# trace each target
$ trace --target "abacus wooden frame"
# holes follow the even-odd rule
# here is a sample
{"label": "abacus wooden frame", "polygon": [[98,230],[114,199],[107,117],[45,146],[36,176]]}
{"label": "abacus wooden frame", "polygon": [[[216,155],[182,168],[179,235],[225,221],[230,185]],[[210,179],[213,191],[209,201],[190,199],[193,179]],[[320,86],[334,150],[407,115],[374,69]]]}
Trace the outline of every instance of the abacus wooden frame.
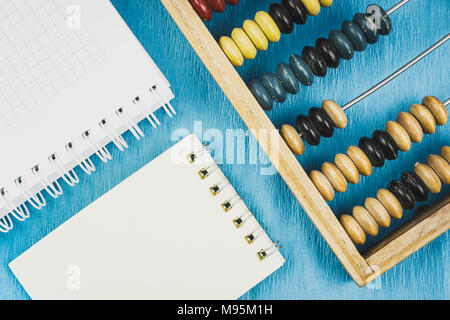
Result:
{"label": "abacus wooden frame", "polygon": [[[450,221],[450,197],[446,196],[443,200],[431,208],[390,236],[364,255],[360,253],[350,239],[334,214],[288,147],[285,143],[272,123],[253,96],[242,79],[227,58],[214,38],[192,8],[187,0],[160,0],[163,4],[205,65],[224,92],[272,162],[292,192],[351,277],[360,286],[364,286],[389,269],[449,229]],[[273,135],[260,134],[269,131]]]}

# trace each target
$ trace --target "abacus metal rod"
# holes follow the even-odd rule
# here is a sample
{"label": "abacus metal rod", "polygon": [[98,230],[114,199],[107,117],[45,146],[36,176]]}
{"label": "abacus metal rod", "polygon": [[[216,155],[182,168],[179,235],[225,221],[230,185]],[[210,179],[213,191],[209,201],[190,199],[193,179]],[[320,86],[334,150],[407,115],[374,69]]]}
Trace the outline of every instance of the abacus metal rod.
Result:
{"label": "abacus metal rod", "polygon": [[446,108],[450,103],[450,98],[448,99],[443,103]]}
{"label": "abacus metal rod", "polygon": [[389,15],[390,15],[403,6],[411,0],[404,0],[400,2],[385,12]]}
{"label": "abacus metal rod", "polygon": [[396,78],[411,67],[420,61],[432,52],[441,46],[450,39],[450,34],[447,34],[446,36],[425,51],[388,77],[373,87],[362,94],[345,105],[342,108],[344,111],[350,108],[364,99],[381,88],[385,85],[390,82]]}

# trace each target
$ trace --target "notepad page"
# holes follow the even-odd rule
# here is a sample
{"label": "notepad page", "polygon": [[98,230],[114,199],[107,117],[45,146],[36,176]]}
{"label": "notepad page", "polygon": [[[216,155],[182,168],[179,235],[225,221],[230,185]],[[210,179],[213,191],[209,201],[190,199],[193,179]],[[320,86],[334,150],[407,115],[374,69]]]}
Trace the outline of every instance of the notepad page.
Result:
{"label": "notepad page", "polygon": [[[231,221],[249,210],[241,201],[227,213],[220,207],[221,203],[234,197],[237,192],[230,186],[214,197],[209,190],[210,186],[225,179],[219,168],[205,180],[200,179],[198,171],[215,163],[205,151],[201,160],[191,165],[185,157],[189,152],[203,149],[199,140],[193,135],[188,137],[129,178],[68,221],[11,263],[10,267],[31,298],[38,299],[236,299],[280,267],[284,262],[282,255],[277,251],[264,260],[259,259],[257,252],[272,246],[272,242],[264,231],[251,246],[243,238],[260,227],[256,219],[250,218],[239,230]],[[70,289],[73,284],[73,269],[79,276],[79,289]]]}
{"label": "notepad page", "polygon": [[[98,127],[98,123],[104,118],[108,119],[113,129],[123,132],[126,128],[113,113],[120,108],[125,107],[130,118],[138,121],[144,118],[142,111],[133,106],[132,100],[138,96],[144,99],[149,111],[155,111],[162,104],[149,94],[148,89],[156,85],[163,99],[168,100],[173,98],[168,82],[108,0],[0,0],[0,151],[2,155],[0,162],[0,187],[6,187],[12,196],[16,197],[14,180],[22,175],[33,188],[36,181],[31,173],[31,168],[38,164],[50,176],[55,177],[55,173],[48,162],[48,157],[55,152],[65,163],[71,160],[66,154],[65,145],[70,142],[74,143],[83,155],[93,154],[91,147],[80,136],[89,128],[94,139],[103,142],[109,141],[106,132]],[[0,204],[0,218],[5,213]]]}

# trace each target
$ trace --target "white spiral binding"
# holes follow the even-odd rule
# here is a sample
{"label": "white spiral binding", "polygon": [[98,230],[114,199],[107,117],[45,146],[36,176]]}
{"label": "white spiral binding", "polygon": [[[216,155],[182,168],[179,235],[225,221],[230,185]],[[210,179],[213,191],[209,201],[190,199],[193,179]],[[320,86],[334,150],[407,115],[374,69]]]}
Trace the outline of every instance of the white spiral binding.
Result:
{"label": "white spiral binding", "polygon": [[47,175],[41,173],[41,169],[39,165],[37,165],[32,168],[32,171],[34,175],[38,180],[50,196],[56,199],[57,198],[63,194],[63,190],[62,190],[61,186],[57,180],[51,182],[47,179]]}
{"label": "white spiral binding", "polygon": [[[30,212],[26,204],[28,202],[34,209],[41,210],[47,203],[42,191],[35,193],[32,192],[28,184],[23,177],[18,177],[15,181],[16,186],[21,194],[26,199],[20,206],[15,207],[9,196],[6,188],[0,188],[0,201],[9,213],[0,219],[0,233],[7,233],[14,228],[13,217],[19,221],[24,221],[30,217]],[[58,180],[50,181],[47,174],[42,171],[41,165],[35,165],[31,170],[34,176],[40,184],[42,189],[46,191],[51,197],[56,199],[63,194],[63,190]],[[48,157],[50,164],[54,167],[60,178],[64,180],[69,186],[74,187],[80,180],[74,169],[67,170],[62,162],[56,153]],[[70,142],[65,147],[68,154],[87,175],[90,175],[97,170],[90,157],[84,158],[76,147],[74,142]],[[102,146],[91,137],[91,130],[87,130],[81,135],[102,162],[106,163],[112,160],[112,155],[106,146]],[[145,136],[139,125],[128,116],[125,108],[121,108],[116,111],[117,117],[129,130],[138,141]],[[122,135],[116,133],[110,126],[108,120],[104,119],[98,123],[100,127],[104,130],[112,143],[122,152],[129,147]],[[147,119],[154,129],[161,125],[161,123],[154,113],[149,111],[140,97],[136,97],[133,101],[133,103]],[[155,97],[160,105],[166,112],[172,118],[176,113],[170,101],[164,101],[158,91],[157,87],[153,86],[149,91],[151,96]]]}
{"label": "white spiral binding", "polygon": [[82,136],[88,143],[95,151],[95,152],[98,157],[102,162],[107,163],[111,160],[112,160],[112,156],[106,146],[101,146],[91,138],[91,134],[89,130],[84,132]]}
{"label": "white spiral binding", "polygon": [[16,185],[21,191],[27,202],[35,208],[35,209],[40,210],[44,207],[46,206],[46,201],[44,197],[40,191],[34,195],[31,191],[28,185],[24,179],[23,177],[20,177],[15,180]]}
{"label": "white spiral binding", "polygon": [[[261,261],[264,260],[281,248],[278,241],[276,241],[269,247],[258,251],[257,255]],[[232,197],[221,204],[222,209],[227,213],[233,209],[237,203],[243,201],[241,197],[237,193]],[[245,236],[246,241],[251,246],[265,231],[262,224],[258,224],[254,231]],[[233,223],[237,229],[241,228],[250,218],[254,217],[253,213],[248,208],[245,213],[233,220]],[[209,188],[213,196],[217,195],[225,188],[231,185],[227,178],[223,178],[223,179]],[[214,164],[199,170],[198,174],[202,179],[206,179],[215,171],[219,169],[219,168],[216,162]],[[188,161],[192,164],[205,152],[210,152],[205,147],[202,150],[188,154],[187,157]]]}

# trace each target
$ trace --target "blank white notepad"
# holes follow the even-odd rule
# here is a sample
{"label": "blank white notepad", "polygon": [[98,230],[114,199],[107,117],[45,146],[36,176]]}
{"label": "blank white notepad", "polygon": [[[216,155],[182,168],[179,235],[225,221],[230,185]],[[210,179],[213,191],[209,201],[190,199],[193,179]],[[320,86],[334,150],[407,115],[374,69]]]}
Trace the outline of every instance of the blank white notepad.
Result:
{"label": "blank white notepad", "polygon": [[[10,267],[31,298],[36,299],[236,299],[283,265],[284,261],[276,245],[272,242],[243,202],[197,138],[192,134],[166,152],[68,221],[11,263]],[[220,191],[215,197],[209,188],[217,184]],[[186,156],[192,152],[196,155],[195,163],[190,163]],[[221,205],[229,201],[232,206],[227,213]],[[209,174],[205,179],[201,179],[199,172],[205,169]],[[252,243],[245,239],[253,239]]]}
{"label": "blank white notepad", "polygon": [[126,143],[119,135],[129,129],[139,139],[142,133],[136,123],[146,118],[156,127],[160,123],[153,112],[162,107],[172,116],[174,111],[169,102],[173,97],[169,83],[108,0],[0,0],[0,144],[1,148],[0,171],[0,233],[12,229],[14,222],[28,218],[28,208],[34,207],[41,208],[46,204],[41,195],[58,197],[60,188],[52,182],[62,177],[71,185],[77,183],[77,178],[71,170],[79,164],[88,175],[95,169],[88,158],[96,153],[106,163],[111,155],[103,146],[112,141],[121,149],[126,149]]}

